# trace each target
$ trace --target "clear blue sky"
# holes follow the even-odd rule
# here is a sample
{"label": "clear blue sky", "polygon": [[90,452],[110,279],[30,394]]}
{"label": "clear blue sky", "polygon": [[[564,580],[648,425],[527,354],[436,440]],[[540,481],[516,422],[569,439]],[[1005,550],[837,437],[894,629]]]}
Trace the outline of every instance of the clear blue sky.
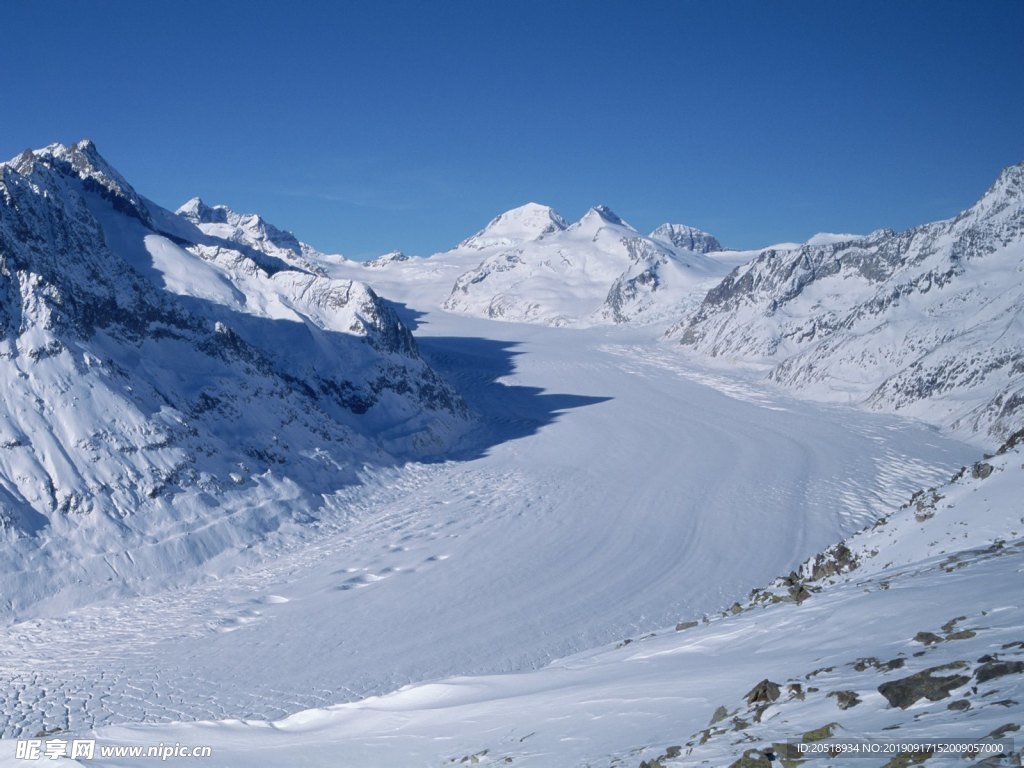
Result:
{"label": "clear blue sky", "polygon": [[603,202],[643,231],[669,220],[705,228],[735,248],[805,238],[818,231],[866,232],[881,225],[901,229],[954,214],[978,198],[1003,166],[1024,160],[1024,1],[940,1],[562,2],[523,0],[372,2],[59,2],[4,0],[0,7],[0,155],[88,135],[141,193],[172,209],[193,195],[262,215],[320,248],[362,259],[395,248],[420,255],[447,248],[502,211],[531,200],[552,205],[570,219]]}

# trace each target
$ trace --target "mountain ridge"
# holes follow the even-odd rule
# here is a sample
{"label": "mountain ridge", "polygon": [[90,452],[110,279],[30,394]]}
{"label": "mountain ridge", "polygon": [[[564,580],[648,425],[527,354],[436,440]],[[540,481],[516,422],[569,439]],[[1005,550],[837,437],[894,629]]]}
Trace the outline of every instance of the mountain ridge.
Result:
{"label": "mountain ridge", "polygon": [[[2,404],[0,447],[0,550],[10,611],[68,594],[95,598],[111,590],[140,588],[136,574],[184,578],[222,552],[248,546],[322,505],[324,496],[354,481],[365,462],[389,464],[445,452],[472,421],[462,399],[421,358],[411,332],[366,284],[310,272],[244,245],[203,234],[190,223],[144,199],[101,158],[91,141],[51,146],[0,165],[0,354],[8,394]],[[112,567],[119,578],[106,581]]]}
{"label": "mountain ridge", "polygon": [[1024,206],[1021,194],[1024,163],[1006,168],[979,201],[953,218],[924,225],[899,233],[883,229],[853,240],[838,239],[788,250],[767,250],[734,271],[708,292],[700,306],[670,329],[668,335],[697,352],[714,358],[769,365],[769,380],[818,398],[866,403],[870,407],[930,419],[960,432],[1006,436],[1024,423],[1024,335],[1016,319],[1024,308]]}

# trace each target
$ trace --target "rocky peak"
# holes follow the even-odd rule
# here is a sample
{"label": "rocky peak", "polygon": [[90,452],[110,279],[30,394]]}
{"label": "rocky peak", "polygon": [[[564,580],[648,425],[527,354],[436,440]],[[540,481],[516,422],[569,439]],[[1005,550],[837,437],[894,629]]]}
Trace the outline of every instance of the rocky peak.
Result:
{"label": "rocky peak", "polygon": [[207,223],[227,223],[227,214],[230,210],[223,206],[209,206],[198,196],[192,198],[177,209],[176,214],[196,224]]}
{"label": "rocky peak", "polygon": [[704,253],[723,250],[721,244],[713,235],[696,228],[681,224],[664,223],[648,235],[652,239],[667,242],[678,248],[682,248],[699,253]]}
{"label": "rocky peak", "polygon": [[1013,208],[1020,211],[1024,202],[1024,162],[1003,168],[995,181],[978,202],[957,217],[956,223],[967,219],[984,219],[993,217],[1008,209]]}
{"label": "rocky peak", "polygon": [[[87,190],[96,192],[111,202],[114,207],[145,222],[150,223],[149,211],[142,199],[125,179],[101,156],[94,143],[89,139],[83,139],[70,146],[54,143],[40,150],[24,152],[4,165],[24,176],[48,172],[57,174],[67,178],[80,180]],[[49,186],[46,181],[39,179],[43,186]]]}

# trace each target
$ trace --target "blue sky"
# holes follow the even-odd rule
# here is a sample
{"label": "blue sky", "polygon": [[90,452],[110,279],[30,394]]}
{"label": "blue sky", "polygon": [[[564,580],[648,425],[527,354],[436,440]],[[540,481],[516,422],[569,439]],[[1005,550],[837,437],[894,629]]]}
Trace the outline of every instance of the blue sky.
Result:
{"label": "blue sky", "polygon": [[865,232],[882,225],[898,229],[953,215],[979,197],[1003,166],[1024,160],[1024,1],[962,2],[797,2],[551,2],[479,0],[472,2],[58,2],[7,0],[0,5],[0,155],[88,136],[141,193],[172,209],[193,195],[261,214],[319,248],[363,259],[395,248],[419,255],[446,249],[502,211],[531,200],[550,204],[571,220],[601,202],[645,232],[668,220],[708,229],[733,248],[804,239],[817,231]]}

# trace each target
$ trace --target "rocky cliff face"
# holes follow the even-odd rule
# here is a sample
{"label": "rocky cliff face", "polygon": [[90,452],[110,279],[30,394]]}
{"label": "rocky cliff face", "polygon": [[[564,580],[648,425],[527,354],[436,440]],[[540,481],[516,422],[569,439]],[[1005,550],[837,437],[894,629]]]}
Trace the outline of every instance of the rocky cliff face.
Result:
{"label": "rocky cliff face", "polygon": [[898,233],[882,229],[862,238],[762,252],[754,261],[738,268],[707,294],[700,308],[669,332],[684,344],[709,355],[772,364],[770,379],[820,398],[866,402],[873,408],[906,412],[965,432],[1004,435],[1024,425],[1024,325],[1024,164],[1008,167],[979,202],[956,217]]}
{"label": "rocky cliff face", "polygon": [[712,235],[696,228],[685,225],[667,223],[662,225],[649,234],[649,238],[669,243],[673,246],[697,253],[706,253],[723,250],[720,242]]}
{"label": "rocky cliff face", "polygon": [[364,463],[385,463],[444,451],[469,422],[464,403],[419,356],[412,334],[368,286],[303,268],[299,258],[284,260],[282,237],[250,241],[220,238],[142,198],[106,163],[89,141],[70,146],[54,145],[0,165],[0,373],[6,393],[0,407],[0,552],[6,593],[27,601],[116,574],[115,584],[156,571],[185,571],[227,549],[244,547],[290,520],[309,518],[326,495],[352,481]]}

